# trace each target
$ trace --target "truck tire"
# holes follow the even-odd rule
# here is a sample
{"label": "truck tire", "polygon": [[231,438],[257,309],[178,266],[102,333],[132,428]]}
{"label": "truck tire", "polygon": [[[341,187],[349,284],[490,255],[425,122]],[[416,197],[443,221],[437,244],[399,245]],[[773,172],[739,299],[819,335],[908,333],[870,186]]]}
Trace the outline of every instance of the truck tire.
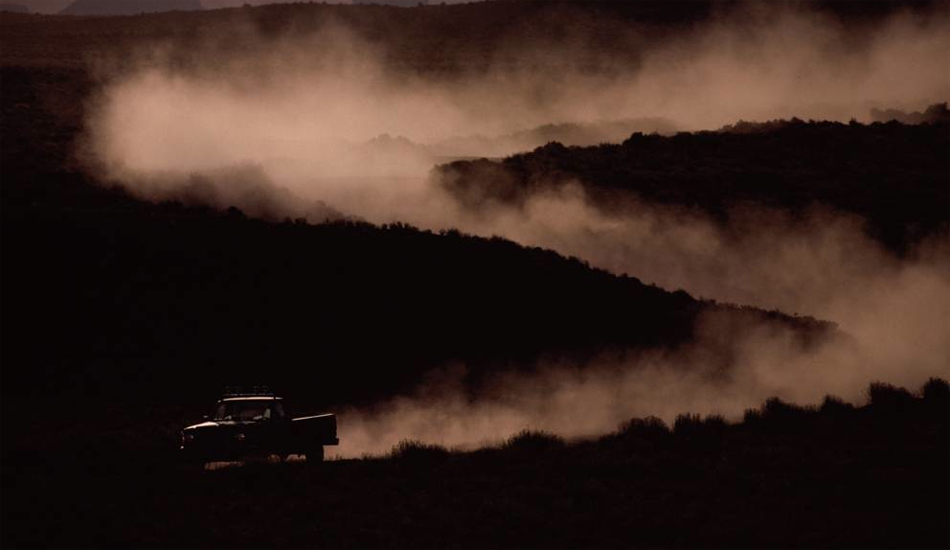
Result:
{"label": "truck tire", "polygon": [[324,458],[324,449],[322,445],[313,448],[307,451],[305,455],[307,463],[318,463],[323,462]]}

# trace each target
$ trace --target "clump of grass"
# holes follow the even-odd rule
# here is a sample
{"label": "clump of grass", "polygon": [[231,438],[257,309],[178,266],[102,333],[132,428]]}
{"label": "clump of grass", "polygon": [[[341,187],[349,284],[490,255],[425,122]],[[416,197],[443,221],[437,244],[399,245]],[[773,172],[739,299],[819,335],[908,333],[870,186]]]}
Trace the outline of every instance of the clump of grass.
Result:
{"label": "clump of grass", "polygon": [[746,409],[743,415],[743,423],[747,425],[754,424],[761,422],[762,418],[761,412],[757,409]]}
{"label": "clump of grass", "polygon": [[677,416],[674,422],[673,433],[679,436],[697,436],[721,434],[725,429],[727,424],[724,418],[720,415],[710,415],[704,418],[698,414],[685,413]]}
{"label": "clump of grass", "polygon": [[823,414],[834,415],[842,415],[852,413],[855,409],[854,405],[845,402],[838,397],[826,394],[819,411]]}
{"label": "clump of grass", "polygon": [[800,425],[800,421],[810,414],[814,414],[815,410],[786,402],[777,397],[771,397],[758,409],[747,409],[744,414],[743,423],[748,426],[791,427]]}
{"label": "clump of grass", "polygon": [[535,430],[526,429],[512,436],[502,445],[502,449],[524,451],[546,451],[564,448],[566,446],[565,440],[561,437],[547,432]]}
{"label": "clump of grass", "polygon": [[655,439],[665,437],[671,433],[669,428],[663,420],[654,416],[650,416],[645,418],[633,418],[621,424],[617,433],[617,436],[622,439],[631,439],[635,438],[646,439]]}
{"label": "clump of grass", "polygon": [[762,408],[762,416],[766,419],[789,419],[799,417],[808,412],[805,408],[794,404],[786,402],[776,397],[772,397],[766,401]]}
{"label": "clump of grass", "polygon": [[921,392],[923,400],[927,403],[946,408],[950,402],[950,385],[946,380],[939,378],[930,378],[923,386]]}
{"label": "clump of grass", "polygon": [[870,385],[868,390],[869,404],[876,408],[891,409],[902,409],[912,405],[915,399],[913,395],[905,388],[897,387],[887,383],[879,382],[875,382]]}
{"label": "clump of grass", "polygon": [[393,459],[417,461],[423,461],[440,460],[449,456],[450,451],[443,446],[438,444],[425,443],[417,440],[404,439],[397,443],[393,448],[389,456]]}

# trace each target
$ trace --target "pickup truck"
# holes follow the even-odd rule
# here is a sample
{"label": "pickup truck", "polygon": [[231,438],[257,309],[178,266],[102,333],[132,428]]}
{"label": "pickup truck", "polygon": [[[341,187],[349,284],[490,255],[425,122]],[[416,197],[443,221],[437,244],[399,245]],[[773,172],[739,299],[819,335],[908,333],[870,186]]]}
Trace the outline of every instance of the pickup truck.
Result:
{"label": "pickup truck", "polygon": [[181,430],[181,452],[186,461],[194,463],[233,460],[248,457],[264,457],[276,454],[284,460],[291,454],[305,455],[308,462],[321,462],[324,457],[324,446],[340,444],[336,431],[336,416],[329,414],[291,418],[285,412],[283,398],[269,393],[255,393],[230,393],[218,400],[213,415],[205,417],[204,422],[188,426]]}

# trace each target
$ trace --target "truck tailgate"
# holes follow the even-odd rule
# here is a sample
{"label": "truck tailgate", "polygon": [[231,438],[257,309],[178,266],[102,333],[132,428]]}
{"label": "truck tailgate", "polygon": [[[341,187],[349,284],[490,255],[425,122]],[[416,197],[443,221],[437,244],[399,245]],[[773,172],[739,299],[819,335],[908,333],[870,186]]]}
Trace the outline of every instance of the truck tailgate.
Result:
{"label": "truck tailgate", "polygon": [[292,434],[295,440],[299,442],[306,442],[323,445],[336,445],[340,442],[337,437],[337,431],[336,416],[332,413],[312,416],[294,418],[291,423]]}

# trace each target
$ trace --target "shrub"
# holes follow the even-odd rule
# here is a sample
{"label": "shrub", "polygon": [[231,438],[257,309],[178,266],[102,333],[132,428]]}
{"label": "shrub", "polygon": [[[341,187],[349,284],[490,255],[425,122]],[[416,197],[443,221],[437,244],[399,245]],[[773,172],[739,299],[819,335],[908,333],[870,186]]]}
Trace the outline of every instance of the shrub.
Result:
{"label": "shrub", "polygon": [[839,415],[850,413],[854,411],[855,407],[851,404],[846,402],[835,396],[827,395],[824,399],[819,411],[824,414]]}
{"label": "shrub", "polygon": [[787,419],[800,416],[807,410],[792,403],[787,403],[776,397],[772,397],[766,401],[762,408],[762,417],[768,419]]}
{"label": "shrub", "polygon": [[691,435],[695,436],[704,435],[713,435],[721,433],[727,425],[725,419],[720,415],[711,415],[704,418],[697,414],[687,414],[678,415],[674,422],[673,432],[678,435]]}
{"label": "shrub", "polygon": [[922,396],[924,401],[928,404],[945,407],[950,406],[950,386],[947,381],[940,378],[930,378],[922,388]]}
{"label": "shrub", "polygon": [[444,446],[436,444],[429,444],[414,440],[410,440],[406,439],[401,441],[394,446],[390,454],[390,458],[397,459],[419,461],[438,459],[442,459],[448,456],[450,453]]}
{"label": "shrub", "polygon": [[617,435],[623,438],[629,438],[634,437],[652,439],[666,436],[670,434],[670,430],[662,419],[654,416],[650,416],[645,418],[633,418],[620,425]]}
{"label": "shrub", "polygon": [[554,449],[559,449],[565,447],[565,442],[563,438],[546,432],[526,429],[512,436],[503,444],[502,448],[506,449],[526,451],[546,451]]}
{"label": "shrub", "polygon": [[779,398],[771,397],[758,409],[746,409],[744,416],[744,423],[749,426],[766,427],[770,429],[780,428],[796,430],[801,427],[801,422],[811,411],[805,408],[783,401]]}
{"label": "shrub", "polygon": [[876,382],[871,384],[868,390],[869,404],[873,406],[890,409],[899,408],[905,408],[913,404],[915,397],[905,389],[893,386],[893,385],[881,382]]}
{"label": "shrub", "polygon": [[685,413],[677,416],[674,422],[673,428],[673,432],[677,434],[694,431],[702,427],[702,417],[698,414]]}
{"label": "shrub", "polygon": [[746,409],[743,416],[743,423],[748,424],[752,424],[760,422],[762,419],[762,415],[759,410],[755,409]]}

